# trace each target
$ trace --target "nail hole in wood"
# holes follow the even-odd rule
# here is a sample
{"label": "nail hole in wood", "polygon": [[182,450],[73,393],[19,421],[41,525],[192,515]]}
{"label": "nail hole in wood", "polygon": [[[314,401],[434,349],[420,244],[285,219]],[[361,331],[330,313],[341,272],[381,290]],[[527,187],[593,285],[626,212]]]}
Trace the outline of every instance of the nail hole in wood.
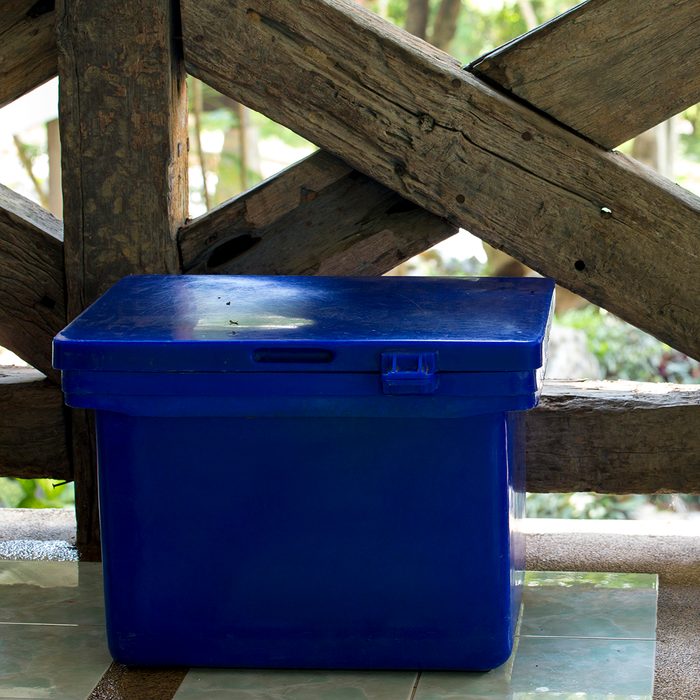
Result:
{"label": "nail hole in wood", "polygon": [[39,301],[39,304],[50,310],[55,308],[56,304],[56,301],[47,295],[43,295]]}

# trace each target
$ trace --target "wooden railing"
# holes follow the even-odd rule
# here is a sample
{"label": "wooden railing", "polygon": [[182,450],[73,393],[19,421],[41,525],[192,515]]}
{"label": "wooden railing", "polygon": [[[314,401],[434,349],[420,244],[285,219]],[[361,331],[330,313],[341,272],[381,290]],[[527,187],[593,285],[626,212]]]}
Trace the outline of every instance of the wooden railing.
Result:
{"label": "wooden railing", "polygon": [[[592,0],[464,69],[453,59],[347,0],[264,1],[192,0],[109,0],[95,4],[61,0],[57,3],[16,0],[2,14],[1,106],[59,72],[64,205],[64,224],[5,187],[0,189],[0,342],[37,367],[0,373],[0,474],[76,478],[80,543],[97,541],[93,425],[85,412],[64,412],[49,349],[52,335],[118,278],[137,272],[316,274],[379,274],[464,227],[563,285],[696,358],[700,357],[700,200],[620,154],[605,150],[700,100],[700,73],[691,69],[700,52],[700,23],[694,21],[692,2]],[[700,460],[696,440],[700,419],[697,390],[687,387],[549,383],[541,407],[528,416],[528,489],[536,491],[598,490],[608,492],[700,491]],[[187,221],[187,159],[185,69],[219,90],[295,130],[325,149],[194,221]]]}

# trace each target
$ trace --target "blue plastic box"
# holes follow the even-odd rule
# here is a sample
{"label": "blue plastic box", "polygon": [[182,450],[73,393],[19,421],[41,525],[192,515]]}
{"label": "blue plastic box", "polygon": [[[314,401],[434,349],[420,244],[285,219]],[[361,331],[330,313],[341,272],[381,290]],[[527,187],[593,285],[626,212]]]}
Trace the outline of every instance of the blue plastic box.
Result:
{"label": "blue plastic box", "polygon": [[505,662],[512,650],[524,561],[517,520],[524,515],[521,413],[538,402],[554,285],[547,279],[246,277],[140,276],[123,279],[55,338],[54,355],[69,406],[96,409],[100,500],[108,637],[113,658],[126,664],[295,668],[488,669]]}

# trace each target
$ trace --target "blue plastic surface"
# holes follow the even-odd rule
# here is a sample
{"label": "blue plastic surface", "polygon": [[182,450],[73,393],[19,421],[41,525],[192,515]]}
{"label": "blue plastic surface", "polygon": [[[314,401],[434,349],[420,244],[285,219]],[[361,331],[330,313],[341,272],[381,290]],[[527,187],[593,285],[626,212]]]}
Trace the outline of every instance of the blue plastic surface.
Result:
{"label": "blue plastic surface", "polygon": [[[108,639],[114,658],[127,664],[305,668],[487,669],[504,662],[510,654],[518,614],[524,559],[517,523],[524,506],[522,410],[536,405],[554,285],[546,280],[141,277],[123,280],[56,338],[55,354],[69,405],[97,409],[99,482]],[[223,321],[238,321],[240,334],[226,336]],[[228,301],[236,313],[219,313],[219,303]]]}
{"label": "blue plastic surface", "polygon": [[542,345],[552,300],[553,282],[540,278],[419,278],[391,277],[369,278],[217,276],[136,276],[123,279],[58,335],[54,347],[54,364],[61,369],[125,371],[303,371],[308,372],[379,371],[381,353],[392,349],[438,352],[438,371],[505,371],[533,369],[542,366]]}

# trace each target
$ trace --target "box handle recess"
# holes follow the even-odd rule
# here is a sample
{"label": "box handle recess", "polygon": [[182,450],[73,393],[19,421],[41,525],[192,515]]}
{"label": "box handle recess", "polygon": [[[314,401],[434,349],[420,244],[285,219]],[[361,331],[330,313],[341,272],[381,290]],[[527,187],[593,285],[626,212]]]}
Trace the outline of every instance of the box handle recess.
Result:
{"label": "box handle recess", "polygon": [[310,348],[262,348],[254,350],[253,355],[253,360],[260,363],[309,364],[323,364],[332,362],[334,358],[334,353],[328,349]]}

